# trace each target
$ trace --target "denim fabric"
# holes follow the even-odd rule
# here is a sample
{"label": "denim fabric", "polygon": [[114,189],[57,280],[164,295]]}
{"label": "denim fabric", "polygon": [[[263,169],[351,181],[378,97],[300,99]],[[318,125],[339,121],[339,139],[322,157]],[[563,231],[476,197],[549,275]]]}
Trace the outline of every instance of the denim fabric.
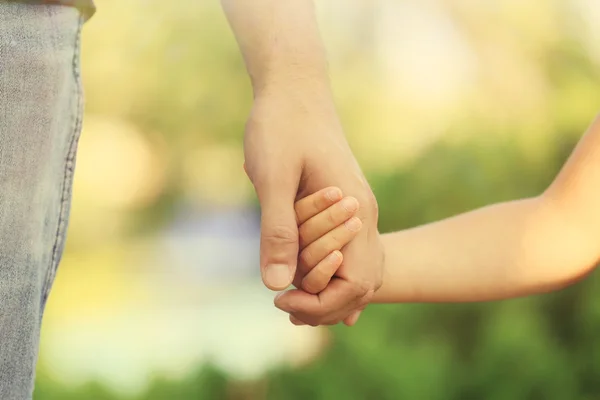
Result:
{"label": "denim fabric", "polygon": [[83,102],[79,65],[79,47],[82,16],[76,9],[69,7],[0,2],[0,400],[23,400],[32,398],[33,384],[42,315],[63,249],[68,219],[77,143],[80,131]]}
{"label": "denim fabric", "polygon": [[[77,7],[83,14],[85,21],[92,17],[96,10],[95,5],[93,0],[7,0],[11,1],[32,4],[47,4],[62,5],[66,6]],[[0,0],[1,3],[4,0]]]}

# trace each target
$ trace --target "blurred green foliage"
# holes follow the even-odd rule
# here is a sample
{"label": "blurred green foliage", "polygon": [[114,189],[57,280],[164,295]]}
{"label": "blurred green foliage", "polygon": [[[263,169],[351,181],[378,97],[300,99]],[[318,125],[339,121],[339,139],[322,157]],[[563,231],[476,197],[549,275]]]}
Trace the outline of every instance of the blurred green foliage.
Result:
{"label": "blurred green foliage", "polygon": [[[271,371],[262,381],[247,383],[230,382],[223,373],[207,367],[182,382],[156,381],[148,392],[135,400],[182,399],[298,399],[357,399],[429,399],[433,400],[496,399],[542,399],[554,400],[596,398],[600,393],[600,345],[595,334],[600,327],[600,299],[598,292],[600,279],[594,275],[581,284],[559,293],[525,299],[486,304],[458,305],[411,305],[371,306],[355,328],[335,327],[333,344],[317,362],[300,370]],[[373,186],[381,205],[381,226],[385,231],[437,219],[491,202],[535,194],[547,184],[564,160],[565,152],[559,147],[546,158],[545,168],[536,170],[508,143],[447,145],[443,143],[434,147],[406,169],[389,176],[372,177]],[[70,391],[54,385],[42,375],[38,381],[36,400],[119,400],[123,398],[93,385]],[[571,148],[577,136],[569,135],[574,139],[564,147]]]}

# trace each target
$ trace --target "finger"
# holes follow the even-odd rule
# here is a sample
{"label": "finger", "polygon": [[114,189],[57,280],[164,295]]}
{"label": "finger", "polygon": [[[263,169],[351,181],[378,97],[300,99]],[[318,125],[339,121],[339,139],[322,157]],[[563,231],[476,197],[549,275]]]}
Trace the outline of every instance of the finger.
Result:
{"label": "finger", "polygon": [[290,322],[295,325],[298,326],[303,326],[308,325],[296,317],[292,315],[290,315],[289,318]]}
{"label": "finger", "polygon": [[[330,320],[323,320],[311,319],[311,317],[304,314],[291,314],[291,316],[293,316],[295,321],[300,321],[302,325],[307,326],[315,327],[322,326],[331,326],[339,324],[340,321]],[[304,322],[303,319],[307,319],[305,320],[311,322]]]}
{"label": "finger", "polygon": [[307,323],[313,325],[336,323],[347,317],[353,311],[364,305],[361,301],[365,294],[359,288],[345,280],[333,278],[324,291],[316,295],[308,293],[302,290],[296,289],[282,293],[275,298],[275,306],[283,311],[294,315],[298,318]]}
{"label": "finger", "polygon": [[[302,287],[302,281],[307,274],[320,262],[335,250],[340,250],[354,238],[356,237],[362,226],[360,219],[353,217],[344,224],[333,230],[310,245],[306,248],[302,249],[298,258],[297,272],[292,283],[298,288]],[[310,293],[318,293],[318,291],[311,290]]]}
{"label": "finger", "polygon": [[292,172],[288,171],[286,177],[280,179],[278,175],[267,179],[255,179],[255,187],[261,206],[261,223],[260,262],[263,281],[267,287],[273,290],[282,290],[288,287],[291,283],[296,271],[298,251],[298,232],[294,204],[299,178],[294,180]]}
{"label": "finger", "polygon": [[339,226],[309,245],[300,252],[299,258],[301,265],[301,273],[306,274],[311,270],[322,260],[333,251],[342,249],[347,244],[355,237],[362,227],[362,223],[358,217],[353,217],[343,224]]}
{"label": "finger", "polygon": [[345,325],[350,327],[355,325],[358,321],[362,313],[367,306],[372,300],[375,292],[374,290],[370,290],[361,298],[360,302],[362,305],[356,310],[346,317],[343,321]]}
{"label": "finger", "polygon": [[356,214],[359,208],[359,202],[353,197],[346,197],[334,204],[325,210],[320,212],[303,223],[299,226],[300,250],[335,228],[343,223]]}
{"label": "finger", "polygon": [[321,306],[319,297],[316,295],[308,293],[300,289],[293,289],[278,294],[275,298],[274,305],[279,309],[290,314],[293,314],[300,319],[296,314],[300,313],[303,314],[309,314],[309,312],[317,312],[321,315]]}
{"label": "finger", "polygon": [[345,325],[350,327],[355,325],[357,322],[361,314],[364,309],[364,306],[363,308],[356,311],[351,314],[346,318],[343,321]]}
{"label": "finger", "polygon": [[303,279],[301,283],[301,288],[307,292],[312,294],[316,294],[324,290],[336,272],[343,262],[343,256],[340,251],[336,250],[329,255],[315,266]]}
{"label": "finger", "polygon": [[306,221],[322,212],[335,203],[342,199],[342,193],[340,189],[336,187],[328,187],[306,197],[296,202],[295,207],[297,221],[298,225],[305,223]]}

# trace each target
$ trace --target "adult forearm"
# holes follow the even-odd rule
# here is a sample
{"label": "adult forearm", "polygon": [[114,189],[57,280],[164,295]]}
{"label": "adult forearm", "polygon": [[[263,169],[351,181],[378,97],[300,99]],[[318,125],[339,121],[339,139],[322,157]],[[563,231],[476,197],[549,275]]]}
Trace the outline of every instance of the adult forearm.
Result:
{"label": "adult forearm", "polygon": [[223,8],[240,47],[255,93],[273,87],[292,87],[304,90],[329,90],[329,84],[326,57],[318,29],[313,0],[221,0]]}

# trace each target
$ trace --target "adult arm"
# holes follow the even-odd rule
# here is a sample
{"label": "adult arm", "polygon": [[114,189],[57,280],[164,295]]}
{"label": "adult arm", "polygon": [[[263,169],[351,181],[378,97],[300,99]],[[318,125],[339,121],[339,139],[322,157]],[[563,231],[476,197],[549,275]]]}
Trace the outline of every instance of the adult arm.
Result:
{"label": "adult arm", "polygon": [[240,47],[254,91],[254,104],[247,124],[244,143],[246,170],[256,190],[261,206],[261,272],[266,286],[274,290],[283,290],[293,281],[298,287],[307,271],[301,259],[298,264],[298,234],[293,202],[328,186],[338,186],[345,194],[357,198],[361,208],[357,215],[363,223],[363,228],[358,237],[344,249],[344,264],[338,271],[337,276],[323,292],[316,294],[301,290],[288,291],[277,300],[291,298],[295,309],[282,309],[313,325],[337,323],[344,318],[348,324],[355,323],[358,313],[368,302],[381,284],[383,255],[382,247],[377,229],[377,203],[347,143],[334,106],[328,75],[326,57],[318,29],[313,0],[222,0],[222,5]]}

